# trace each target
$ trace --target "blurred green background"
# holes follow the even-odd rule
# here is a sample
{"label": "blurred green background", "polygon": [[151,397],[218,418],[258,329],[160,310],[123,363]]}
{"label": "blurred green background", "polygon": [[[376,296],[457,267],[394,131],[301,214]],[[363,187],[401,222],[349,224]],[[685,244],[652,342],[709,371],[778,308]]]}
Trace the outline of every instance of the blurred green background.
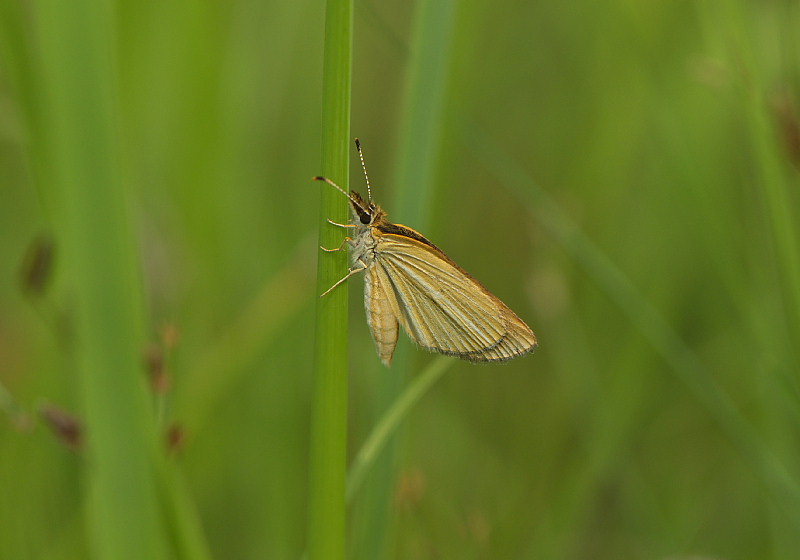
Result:
{"label": "blurred green background", "polygon": [[[456,2],[440,38],[446,72],[433,74],[409,54],[419,11],[409,2],[356,2],[352,132],[362,140],[375,198],[395,221],[419,229],[517,312],[540,337],[537,353],[507,364],[481,365],[455,362],[410,412],[395,442],[388,491],[353,495],[349,556],[363,558],[640,558],[789,559],[800,550],[799,417],[800,279],[798,260],[800,8],[795,2],[616,2]],[[305,548],[308,450],[318,217],[320,150],[323,1],[263,2],[119,2],[115,18],[114,83],[122,176],[146,300],[147,350],[163,361],[169,387],[151,397],[159,431],[181,434],[169,455],[214,558],[300,558]],[[0,50],[0,558],[87,558],[83,454],[54,435],[39,412],[54,406],[82,418],[70,325],[74,310],[69,260],[59,251],[59,202],[48,187],[48,113],[45,107],[47,42],[33,4],[2,0]],[[350,448],[353,458],[375,423],[381,378],[412,380],[435,357],[409,348],[407,368],[384,369],[377,359],[364,321],[361,279],[350,282]],[[410,77],[445,84],[431,142],[432,194],[393,212],[392,201],[415,184],[393,184],[404,173],[396,153],[409,142]],[[22,280],[32,247],[43,234],[54,238],[53,276],[42,291]],[[364,191],[356,156],[352,157],[351,187]]]}

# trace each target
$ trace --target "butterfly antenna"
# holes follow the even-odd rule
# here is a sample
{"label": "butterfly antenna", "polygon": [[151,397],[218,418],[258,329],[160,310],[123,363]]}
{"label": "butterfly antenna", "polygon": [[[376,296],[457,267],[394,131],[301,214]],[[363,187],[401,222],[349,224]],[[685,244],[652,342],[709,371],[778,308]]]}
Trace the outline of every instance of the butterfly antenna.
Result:
{"label": "butterfly antenna", "polygon": [[365,164],[361,147],[359,139],[355,137],[355,142],[360,160],[361,164],[365,177],[368,193],[368,199],[371,203],[371,189],[369,180]]}
{"label": "butterfly antenna", "polygon": [[349,199],[351,198],[350,195],[339,186],[331,180],[325,177],[319,176],[313,176],[312,180],[325,182],[336,189],[343,194]]}

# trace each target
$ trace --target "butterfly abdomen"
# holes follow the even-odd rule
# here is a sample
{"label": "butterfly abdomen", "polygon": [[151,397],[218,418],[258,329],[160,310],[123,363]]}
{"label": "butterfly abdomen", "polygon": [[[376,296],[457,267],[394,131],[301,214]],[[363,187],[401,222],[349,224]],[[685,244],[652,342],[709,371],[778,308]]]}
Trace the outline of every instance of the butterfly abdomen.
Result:
{"label": "butterfly abdomen", "polygon": [[397,343],[399,330],[398,320],[396,316],[396,300],[392,301],[393,295],[384,288],[381,271],[376,265],[367,270],[365,281],[365,306],[367,321],[379,358],[388,367],[391,363],[393,354]]}

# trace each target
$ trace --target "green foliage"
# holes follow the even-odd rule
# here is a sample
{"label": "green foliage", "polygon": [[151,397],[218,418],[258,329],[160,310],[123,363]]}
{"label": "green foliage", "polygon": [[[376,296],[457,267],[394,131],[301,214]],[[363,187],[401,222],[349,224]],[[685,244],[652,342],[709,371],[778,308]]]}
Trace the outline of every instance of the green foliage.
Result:
{"label": "green foliage", "polygon": [[[352,121],[345,107],[348,69],[325,66],[324,58],[349,47],[348,33],[326,31],[323,2],[139,3],[74,3],[0,1],[0,539],[0,558],[174,557],[294,559],[345,550],[391,558],[659,558],[792,559],[800,545],[800,402],[800,256],[798,252],[800,100],[796,6],[786,2],[610,3],[377,2],[355,5]],[[324,173],[345,187],[350,162],[355,190],[364,191],[351,136],[362,139],[376,201],[397,221],[419,230],[514,309],[540,336],[536,354],[501,365],[474,365],[431,356],[408,345],[388,371],[378,362],[364,321],[360,277],[318,302],[318,295],[344,274],[344,254],[320,254],[316,245],[337,246],[345,233],[322,219],[346,220],[345,197],[309,177]],[[321,371],[335,371],[333,389],[319,389]],[[347,517],[343,514],[345,468],[350,469]],[[40,239],[53,239],[51,259],[41,249]]]}

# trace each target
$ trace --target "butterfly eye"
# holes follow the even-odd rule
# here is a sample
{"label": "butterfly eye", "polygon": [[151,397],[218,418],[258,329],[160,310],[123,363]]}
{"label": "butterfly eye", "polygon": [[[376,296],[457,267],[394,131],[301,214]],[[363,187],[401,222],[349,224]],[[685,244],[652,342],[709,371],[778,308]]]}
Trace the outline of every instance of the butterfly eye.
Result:
{"label": "butterfly eye", "polygon": [[370,224],[371,220],[371,218],[370,214],[366,213],[361,213],[359,217],[362,224],[366,225]]}

